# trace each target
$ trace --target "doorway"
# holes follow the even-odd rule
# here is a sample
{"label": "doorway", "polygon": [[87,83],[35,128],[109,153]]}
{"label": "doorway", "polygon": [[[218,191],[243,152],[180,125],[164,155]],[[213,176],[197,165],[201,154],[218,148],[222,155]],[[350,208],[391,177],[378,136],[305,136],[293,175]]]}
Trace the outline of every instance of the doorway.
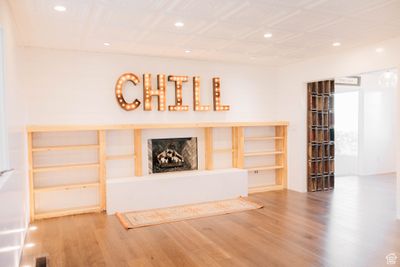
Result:
{"label": "doorway", "polygon": [[335,114],[335,172],[336,176],[362,176],[392,173],[396,172],[395,152],[395,114],[396,112],[395,101],[397,81],[398,74],[396,69],[390,69],[366,73],[356,76],[359,80],[359,84],[351,84],[335,83],[335,102],[334,106]]}
{"label": "doorway", "polygon": [[358,134],[359,122],[359,90],[347,90],[346,86],[337,86],[335,96],[335,142],[336,168],[335,170],[336,176],[355,175],[358,173],[358,144],[359,138]]}

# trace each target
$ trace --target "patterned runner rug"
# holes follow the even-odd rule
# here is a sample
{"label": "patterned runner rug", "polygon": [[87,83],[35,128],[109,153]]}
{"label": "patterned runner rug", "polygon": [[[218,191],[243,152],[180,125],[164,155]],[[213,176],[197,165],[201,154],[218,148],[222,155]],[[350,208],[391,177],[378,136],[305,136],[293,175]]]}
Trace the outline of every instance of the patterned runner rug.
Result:
{"label": "patterned runner rug", "polygon": [[179,206],[167,208],[122,213],[116,213],[116,215],[122,224],[126,229],[129,229],[166,223],[211,216],[220,215],[243,211],[262,208],[263,206],[259,204],[246,200],[243,198],[211,202],[189,205]]}

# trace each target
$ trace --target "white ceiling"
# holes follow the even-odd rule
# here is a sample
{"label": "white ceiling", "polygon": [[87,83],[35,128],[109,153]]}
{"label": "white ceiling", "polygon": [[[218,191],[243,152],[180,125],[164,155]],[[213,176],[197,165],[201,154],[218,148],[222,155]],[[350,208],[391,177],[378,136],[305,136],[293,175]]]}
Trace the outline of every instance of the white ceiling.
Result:
{"label": "white ceiling", "polygon": [[[20,32],[23,45],[36,47],[70,49],[89,51],[111,52],[196,59],[256,63],[274,66],[283,65],[308,58],[328,54],[394,37],[400,35],[400,0],[218,0],[8,0],[13,12]],[[52,8],[56,5],[65,5],[67,12],[59,13]],[[184,27],[178,28],[173,25],[177,20],[185,23]],[[268,40],[262,36],[267,32],[271,32],[274,36]],[[332,42],[341,42],[343,46],[333,47]],[[112,44],[107,47],[103,46],[104,41]],[[189,49],[193,52],[185,53]]]}

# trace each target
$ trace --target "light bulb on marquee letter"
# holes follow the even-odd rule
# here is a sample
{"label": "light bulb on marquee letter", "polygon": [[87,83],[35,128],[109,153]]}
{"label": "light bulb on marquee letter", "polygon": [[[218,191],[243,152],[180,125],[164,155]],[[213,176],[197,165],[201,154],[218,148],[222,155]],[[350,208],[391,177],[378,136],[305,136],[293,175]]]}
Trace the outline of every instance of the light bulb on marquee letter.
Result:
{"label": "light bulb on marquee letter", "polygon": [[221,105],[220,96],[221,96],[220,87],[220,78],[216,77],[217,78],[213,78],[213,94],[214,110],[217,111],[227,111],[231,108],[230,107],[229,105]]}
{"label": "light bulb on marquee letter", "polygon": [[193,101],[194,105],[193,107],[194,111],[209,111],[210,107],[211,106],[207,105],[202,106],[200,102],[200,77],[196,76],[194,77],[193,78]]}
{"label": "light bulb on marquee letter", "polygon": [[175,82],[175,105],[171,105],[168,107],[169,111],[188,111],[189,108],[188,105],[182,105],[182,83],[188,81],[188,76],[174,76],[170,75],[172,76],[168,76],[168,81],[172,81]]}
{"label": "light bulb on marquee letter", "polygon": [[123,109],[129,111],[134,110],[142,103],[137,99],[136,99],[131,103],[127,103],[123,96],[123,87],[125,83],[129,81],[136,85],[141,81],[139,79],[135,74],[131,73],[126,73],[122,75],[121,75],[117,81],[115,88],[115,92],[117,101],[118,103]]}
{"label": "light bulb on marquee letter", "polygon": [[158,111],[165,111],[166,103],[166,76],[161,74],[157,75],[157,84],[158,90],[154,91],[152,90],[151,81],[151,74],[144,74],[143,77],[144,84],[143,85],[144,108],[145,111],[151,111],[152,109],[152,97],[157,95],[158,99]]}

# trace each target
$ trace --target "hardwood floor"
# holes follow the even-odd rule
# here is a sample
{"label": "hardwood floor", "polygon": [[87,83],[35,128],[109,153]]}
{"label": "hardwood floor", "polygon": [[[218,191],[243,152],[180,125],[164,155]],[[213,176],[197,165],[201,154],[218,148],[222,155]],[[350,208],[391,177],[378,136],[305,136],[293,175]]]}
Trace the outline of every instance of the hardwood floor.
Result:
{"label": "hardwood floor", "polygon": [[300,193],[289,191],[275,191],[250,195],[250,199],[265,204],[263,209],[160,225],[126,231],[120,224],[116,217],[103,214],[88,214],[38,221],[34,224],[39,228],[27,234],[27,242],[36,243],[33,248],[25,248],[21,265],[32,264],[33,256],[48,255],[51,267],[108,266],[122,267],[153,266],[317,266],[337,266],[344,267],[363,266],[387,266],[385,256],[390,253],[396,253],[398,258],[396,266],[400,266],[400,221],[395,219],[395,175],[390,175],[361,177],[342,177],[336,179],[336,189],[332,192]]}

